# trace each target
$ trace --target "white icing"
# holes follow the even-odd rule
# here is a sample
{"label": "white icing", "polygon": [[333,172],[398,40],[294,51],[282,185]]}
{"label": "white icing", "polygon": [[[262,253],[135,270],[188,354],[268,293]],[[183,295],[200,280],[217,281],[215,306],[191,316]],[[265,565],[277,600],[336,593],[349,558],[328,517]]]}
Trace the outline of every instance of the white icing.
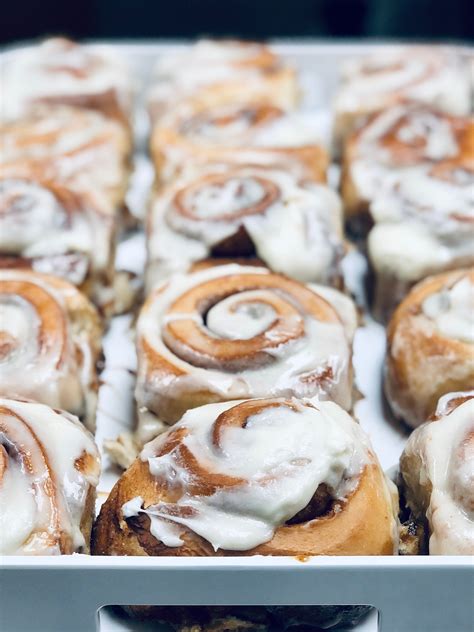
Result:
{"label": "white icing", "polygon": [[[25,425],[13,416],[3,412],[0,421],[0,443],[9,451],[5,470],[0,487],[0,554],[5,555],[52,555],[61,553],[58,541],[48,542],[46,535],[57,538],[66,536],[71,538],[72,551],[81,551],[86,545],[80,526],[89,489],[98,483],[100,464],[98,451],[91,436],[77,420],[59,413],[41,404],[2,399],[1,404],[25,421]],[[92,457],[92,462],[83,473],[74,464],[85,453]],[[27,453],[34,469],[29,471],[17,456],[15,446]],[[52,520],[58,519],[58,528],[53,528],[48,517],[51,510],[54,514]],[[49,484],[49,492],[54,495],[52,502],[45,490]],[[47,461],[46,467],[43,461],[43,454]],[[51,501],[55,509],[49,510]]]}
{"label": "white icing", "polygon": [[382,189],[371,205],[371,212],[376,224],[369,235],[369,253],[376,269],[386,271],[403,280],[414,281],[430,274],[450,267],[468,265],[473,262],[474,216],[474,189],[472,176],[466,173],[466,178],[462,177],[453,182],[434,177],[427,172],[422,173],[418,172],[406,172],[395,184]]}
{"label": "white icing", "polygon": [[[451,158],[457,155],[459,151],[458,143],[449,122],[434,111],[415,104],[400,104],[383,111],[363,127],[351,149],[350,175],[361,199],[373,200],[381,186],[398,181],[406,171],[420,172],[420,167],[429,165],[431,161]],[[408,118],[398,132],[398,140],[404,143],[405,147],[412,150],[411,159],[396,146],[392,152],[389,146],[382,145],[381,141],[385,135],[390,134],[403,118]]]}
{"label": "white icing", "polygon": [[47,257],[70,253],[80,253],[86,255],[88,266],[92,271],[105,271],[110,263],[112,255],[112,239],[114,224],[114,219],[107,206],[100,197],[91,195],[73,198],[72,204],[75,208],[68,211],[52,190],[31,178],[0,178],[0,207],[3,211],[0,215],[0,252],[7,254],[18,255],[24,257]]}
{"label": "white icing", "polygon": [[335,106],[337,113],[364,113],[382,109],[401,100],[412,100],[437,106],[444,111],[458,115],[468,114],[470,110],[470,91],[468,69],[463,59],[455,53],[431,47],[415,49],[395,48],[388,51],[378,51],[369,57],[364,57],[347,61],[342,70],[343,81],[336,99]]}
{"label": "white icing", "polygon": [[[153,269],[149,277],[150,284],[165,277],[169,271],[185,270],[192,262],[208,257],[213,247],[237,232],[240,226],[244,226],[254,245],[258,256],[272,269],[302,281],[332,283],[338,275],[339,262],[344,251],[340,200],[332,190],[323,185],[303,186],[292,174],[277,170],[243,166],[230,172],[230,179],[227,185],[202,187],[193,195],[184,196],[200,219],[195,220],[179,215],[174,207],[173,196],[198,182],[206,182],[206,174],[182,178],[155,197],[150,214],[148,237],[148,257]],[[280,194],[263,212],[223,221],[213,220],[214,215],[230,214],[262,199],[262,187],[255,178],[262,178],[277,186]],[[215,167],[214,172],[223,175],[227,170]]]}
{"label": "white icing", "polygon": [[[175,428],[183,428],[188,431],[183,443],[197,461],[212,472],[243,480],[239,484],[228,487],[220,487],[210,496],[193,495],[189,488],[193,481],[192,476],[180,460],[175,449],[162,456],[156,456],[163,439],[159,438],[143,448],[141,459],[149,463],[150,473],[160,481],[182,490],[182,496],[171,506],[194,511],[192,516],[170,515],[170,506],[163,502],[147,508],[146,513],[150,516],[153,536],[161,540],[163,526],[172,523],[184,525],[210,542],[215,549],[245,551],[270,540],[276,529],[307,506],[320,484],[325,483],[330,489],[334,498],[341,500],[354,489],[362,469],[371,460],[368,442],[360,428],[347,413],[332,402],[315,402],[315,408],[293,400],[294,411],[285,406],[268,407],[249,417],[245,427],[226,427],[222,434],[218,447],[210,445],[210,437],[217,416],[242,402],[230,402],[205,406],[187,412]],[[179,536],[175,543],[167,546],[180,546]]]}
{"label": "white icing", "polygon": [[127,66],[114,50],[108,47],[83,46],[59,39],[50,39],[37,46],[16,51],[4,64],[2,71],[2,89],[0,100],[0,110],[4,118],[13,119],[21,117],[34,103],[46,98],[54,98],[83,97],[101,95],[109,91],[113,91],[120,104],[127,113],[131,107],[131,87]]}
{"label": "white icing", "polygon": [[[248,397],[285,396],[311,397],[317,394],[324,398],[332,399],[348,410],[352,406],[351,342],[357,318],[352,301],[337,291],[319,286],[311,286],[314,292],[324,297],[339,312],[346,313],[340,323],[330,323],[318,321],[309,314],[302,313],[305,331],[303,336],[278,347],[268,348],[267,352],[273,356],[274,360],[257,368],[231,372],[194,366],[174,354],[163,341],[162,328],[164,323],[169,322],[168,311],[170,305],[183,293],[202,282],[234,274],[267,275],[269,270],[232,264],[201,271],[193,274],[173,276],[168,285],[157,288],[143,308],[137,324],[138,346],[144,338],[157,354],[184,373],[178,377],[158,380],[151,374],[144,357],[140,357],[136,396],[138,405],[148,409],[163,398],[179,399],[182,393],[204,390],[211,390],[223,399],[240,399]],[[235,321],[228,321],[228,302],[216,311],[203,327],[212,336],[235,339]],[[244,337],[262,330],[264,321],[268,318],[268,311],[255,320],[253,312],[245,309],[238,314]],[[263,289],[255,292],[242,292],[235,295],[244,303],[259,296],[264,303],[266,297],[278,296],[278,292]],[[318,375],[330,369],[333,378],[316,383],[309,376]],[[202,321],[198,314],[173,314],[172,318],[190,317]]]}
{"label": "white icing", "polygon": [[467,276],[459,281],[451,288],[445,288],[439,292],[431,295],[423,301],[422,307],[424,314],[430,318],[435,324],[437,329],[443,336],[469,343],[474,343],[474,285]]}
{"label": "white icing", "polygon": [[[0,335],[10,347],[0,357],[0,393],[7,396],[20,396],[38,400],[55,408],[61,408],[82,416],[86,415],[88,425],[94,425],[93,410],[87,407],[87,398],[95,379],[95,367],[85,349],[90,347],[87,313],[83,314],[85,331],[77,327],[77,323],[70,322],[67,302],[69,289],[62,290],[49,284],[47,280],[27,271],[1,270],[0,275],[0,304],[1,308]],[[55,322],[55,331],[48,331],[46,336],[40,334],[41,323],[39,314],[33,304],[20,295],[2,292],[2,283],[11,281],[25,282],[35,285],[46,293],[42,308],[49,311],[56,306],[63,318]],[[54,310],[48,313],[54,317]]]}
{"label": "white icing", "polygon": [[435,555],[474,555],[474,483],[473,479],[474,467],[474,447],[472,439],[474,435],[474,400],[470,399],[459,406],[452,412],[436,421],[425,424],[416,430],[409,439],[405,450],[408,455],[417,454],[421,456],[422,465],[418,480],[422,486],[431,485],[431,491],[426,514],[430,527],[429,553]]}

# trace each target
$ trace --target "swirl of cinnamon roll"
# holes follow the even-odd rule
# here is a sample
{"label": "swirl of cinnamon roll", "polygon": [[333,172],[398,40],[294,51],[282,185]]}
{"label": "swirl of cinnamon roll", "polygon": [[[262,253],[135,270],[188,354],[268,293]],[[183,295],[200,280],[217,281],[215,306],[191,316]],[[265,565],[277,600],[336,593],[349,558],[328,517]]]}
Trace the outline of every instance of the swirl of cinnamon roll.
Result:
{"label": "swirl of cinnamon roll", "polygon": [[239,100],[244,84],[246,96],[252,100],[267,102],[286,109],[292,109],[296,104],[299,96],[295,70],[284,64],[280,58],[264,44],[231,40],[218,41],[201,40],[192,47],[164,56],[156,63],[151,87],[148,98],[149,109],[153,120],[162,115],[178,102],[191,97],[206,105],[216,105]]}
{"label": "swirl of cinnamon roll", "polygon": [[100,303],[106,289],[110,287],[113,278],[114,262],[114,248],[116,221],[110,205],[96,192],[78,192],[62,185],[46,181],[39,176],[27,170],[18,170],[16,176],[0,175],[0,266],[19,267],[23,264],[31,266],[35,270],[56,274],[79,286],[93,300]]}
{"label": "swirl of cinnamon roll", "polygon": [[2,74],[2,95],[0,101],[2,115],[8,119],[18,119],[25,115],[31,107],[40,104],[60,104],[94,109],[128,124],[132,105],[132,93],[131,82],[127,66],[111,47],[84,46],[64,38],[52,38],[38,45],[11,52],[6,59]]}
{"label": "swirl of cinnamon roll", "polygon": [[421,424],[433,413],[439,398],[447,392],[470,389],[474,382],[474,272],[470,270],[459,270],[431,277],[415,286],[395,312],[388,329],[385,389],[391,407],[396,415],[413,427]]}
{"label": "swirl of cinnamon roll", "polygon": [[381,187],[390,183],[396,183],[407,172],[426,173],[436,164],[442,161],[449,161],[459,169],[472,168],[472,148],[474,144],[474,119],[467,117],[458,117],[447,114],[426,105],[414,103],[401,103],[370,117],[367,122],[351,135],[345,148],[343,172],[342,189],[346,212],[350,216],[355,214],[368,212],[370,203],[377,195]]}
{"label": "swirl of cinnamon roll", "polygon": [[157,172],[161,180],[169,180],[186,165],[192,163],[227,162],[231,164],[239,163],[271,165],[285,163],[289,169],[316,180],[324,180],[328,163],[327,153],[321,144],[323,138],[319,119],[311,114],[300,112],[287,113],[280,108],[270,104],[249,102],[219,105],[212,107],[204,107],[198,103],[189,101],[176,108],[156,124],[151,136],[151,150]]}
{"label": "swirl of cinnamon roll", "polygon": [[93,532],[93,554],[173,555],[178,556],[213,555],[332,555],[395,554],[397,547],[396,512],[391,490],[360,426],[334,402],[309,402],[279,398],[236,401],[207,405],[188,411],[174,427],[145,446],[140,456],[115,486],[102,509]]}
{"label": "swirl of cinnamon roll", "polygon": [[100,471],[100,462],[98,450],[91,436],[77,419],[69,414],[32,401],[0,398],[0,554],[5,555],[58,555],[89,551],[90,534],[94,513],[95,493]]}
{"label": "swirl of cinnamon roll", "polygon": [[138,372],[136,394],[140,420],[138,434],[140,442],[148,440],[169,424],[175,423],[186,410],[204,403],[242,398],[272,396],[320,397],[333,399],[348,410],[352,404],[351,343],[357,320],[353,302],[335,289],[321,286],[307,286],[261,268],[231,264],[209,268],[186,275],[174,275],[168,283],[154,289],[142,309],[137,326]]}
{"label": "swirl of cinnamon roll", "polygon": [[0,274],[0,309],[2,316],[0,323],[0,392],[4,395],[32,398],[55,408],[62,408],[82,418],[89,428],[94,428],[98,385],[97,364],[101,355],[100,337],[102,332],[98,315],[91,303],[72,285],[61,279],[27,270],[1,269]]}
{"label": "swirl of cinnamon roll", "polygon": [[402,483],[408,506],[416,518],[427,523],[429,538],[429,553],[435,555],[474,555],[474,391],[449,393],[440,399],[435,415],[430,421],[417,428],[410,437],[400,460]]}
{"label": "swirl of cinnamon roll", "polygon": [[328,186],[301,182],[293,174],[282,171],[249,166],[222,168],[216,166],[195,175],[178,179],[155,195],[148,221],[149,285],[173,271],[187,269],[191,263],[211,256],[242,257],[256,255],[271,269],[302,281],[316,281],[326,284],[339,285],[341,277],[340,263],[344,250],[340,201],[337,196]]}
{"label": "swirl of cinnamon roll", "polygon": [[2,174],[11,175],[26,168],[37,171],[46,179],[71,185],[82,190],[88,190],[93,186],[105,194],[114,207],[119,207],[123,202],[126,190],[129,166],[130,141],[126,132],[121,125],[97,112],[64,106],[37,107],[24,118],[19,120],[0,124],[0,134],[2,138],[2,150],[0,154],[0,165]]}
{"label": "swirl of cinnamon roll", "polygon": [[368,248],[370,260],[376,276],[374,310],[379,319],[385,320],[413,284],[429,275],[474,264],[474,252],[472,246],[474,239],[474,165],[470,163],[460,164],[455,161],[447,160],[435,164],[425,173],[406,172],[396,183],[381,189],[371,206],[371,211],[375,224],[368,235]]}
{"label": "swirl of cinnamon roll", "polygon": [[447,48],[431,47],[397,47],[379,51],[369,56],[347,61],[342,68],[342,81],[335,103],[336,116],[335,127],[336,140],[340,143],[349,135],[366,116],[404,101],[414,101],[434,106],[449,114],[458,115],[468,115],[470,111],[470,77],[468,61],[460,54]]}

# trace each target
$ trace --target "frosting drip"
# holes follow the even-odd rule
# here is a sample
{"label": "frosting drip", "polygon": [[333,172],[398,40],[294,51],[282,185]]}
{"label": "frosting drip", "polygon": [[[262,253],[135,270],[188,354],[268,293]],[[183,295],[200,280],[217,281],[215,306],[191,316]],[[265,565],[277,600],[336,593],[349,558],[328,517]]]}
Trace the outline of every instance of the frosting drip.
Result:
{"label": "frosting drip", "polygon": [[474,343],[474,284],[467,276],[458,281],[450,288],[445,288],[441,291],[434,294],[425,299],[422,305],[422,309],[424,314],[433,321],[438,331],[444,336],[468,343]]}
{"label": "frosting drip", "polygon": [[[178,498],[174,503],[159,503],[144,510],[151,519],[151,532],[158,539],[173,547],[181,544],[179,525],[183,525],[208,540],[214,548],[239,551],[249,550],[271,539],[276,529],[292,518],[308,505],[319,487],[323,485],[329,489],[333,500],[342,501],[357,485],[358,478],[364,466],[370,459],[368,446],[359,428],[348,415],[333,403],[319,402],[313,406],[293,400],[234,402],[210,405],[189,411],[173,430],[145,446],[140,458],[149,463],[150,473],[158,480],[171,484]],[[123,508],[127,517],[142,509],[137,498]],[[178,444],[172,440],[175,435],[183,437]]]}

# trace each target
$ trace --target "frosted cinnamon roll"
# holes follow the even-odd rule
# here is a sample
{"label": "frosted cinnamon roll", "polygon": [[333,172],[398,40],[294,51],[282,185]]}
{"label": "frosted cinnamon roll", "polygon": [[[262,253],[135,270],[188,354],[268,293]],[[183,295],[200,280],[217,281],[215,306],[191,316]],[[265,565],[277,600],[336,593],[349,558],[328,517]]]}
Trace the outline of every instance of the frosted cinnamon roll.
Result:
{"label": "frosted cinnamon roll", "polygon": [[470,111],[470,79],[468,59],[454,49],[435,47],[410,46],[378,50],[371,55],[346,61],[341,70],[341,85],[335,101],[335,131],[336,143],[340,146],[350,133],[369,115],[404,101],[414,101],[433,106],[442,111],[454,115],[468,115]]}
{"label": "frosted cinnamon roll", "polygon": [[340,200],[328,186],[298,180],[293,174],[278,170],[251,166],[223,168],[216,166],[198,174],[174,180],[168,187],[160,189],[154,196],[148,218],[148,283],[151,287],[155,281],[165,278],[170,272],[188,269],[192,263],[210,257],[257,257],[271,269],[302,281],[312,281],[339,286],[342,278],[340,263],[344,250]]}
{"label": "frosted cinnamon roll", "polygon": [[264,165],[285,164],[287,169],[319,181],[324,181],[328,164],[327,151],[322,147],[323,137],[319,119],[311,113],[296,112],[288,113],[273,105],[259,103],[241,102],[204,108],[194,101],[183,104],[161,119],[152,132],[151,141],[151,151],[157,173],[161,181],[168,181],[187,165],[214,162],[242,163]]}
{"label": "frosted cinnamon roll", "polygon": [[81,289],[94,303],[107,312],[112,299],[112,285],[114,277],[114,258],[116,231],[116,218],[112,208],[98,191],[79,192],[62,185],[48,181],[31,171],[18,169],[13,177],[0,174],[0,267],[29,267],[37,271],[61,276]]}
{"label": "frosted cinnamon roll", "polygon": [[474,264],[474,158],[471,150],[469,159],[461,163],[455,160],[447,160],[436,163],[425,173],[407,172],[394,184],[381,189],[371,206],[371,213],[375,223],[368,237],[368,251],[375,278],[374,312],[381,320],[385,320],[414,283],[430,275]]}
{"label": "frosted cinnamon roll", "polygon": [[2,150],[0,154],[0,166],[2,173],[10,175],[20,169],[27,168],[39,171],[43,177],[53,181],[66,183],[82,190],[89,190],[92,186],[105,193],[114,207],[122,207],[128,183],[129,168],[130,140],[126,131],[121,125],[97,112],[64,106],[55,107],[38,107],[25,118],[0,125],[0,135],[2,139]]}
{"label": "frosted cinnamon roll", "polygon": [[420,425],[434,412],[438,399],[448,392],[470,389],[474,383],[474,271],[458,270],[428,278],[415,286],[395,312],[388,326],[385,389],[389,403],[395,415],[413,427]]}
{"label": "frosted cinnamon roll", "polygon": [[278,398],[216,403],[189,410],[175,426],[146,445],[138,458],[116,484],[101,511],[93,530],[92,553],[96,555],[186,556],[269,555],[307,556],[324,555],[394,555],[397,551],[396,493],[386,479],[363,431],[350,415],[333,402],[313,402]]}
{"label": "frosted cinnamon roll", "polygon": [[415,518],[426,524],[429,539],[428,550],[431,555],[474,555],[474,391],[448,393],[440,399],[434,417],[428,422],[416,429],[410,437],[400,460],[400,467],[402,486],[406,501]]}
{"label": "frosted cinnamon roll", "polygon": [[381,187],[389,182],[396,182],[406,171],[426,173],[432,166],[440,161],[449,160],[463,168],[472,158],[472,148],[474,144],[474,120],[467,117],[458,117],[447,114],[426,105],[414,103],[401,103],[371,116],[368,121],[350,136],[345,149],[342,182],[342,192],[346,213],[349,218],[368,214],[370,203],[377,195]]}
{"label": "frosted cinnamon roll", "polygon": [[262,268],[231,265],[209,268],[186,275],[176,275],[152,291],[140,314],[137,325],[138,369],[136,395],[139,416],[138,441],[142,444],[179,419],[186,410],[206,403],[236,399],[270,396],[322,397],[332,399],[348,410],[352,407],[352,384],[351,341],[358,322],[353,302],[337,290],[321,286],[307,286]]}
{"label": "frosted cinnamon roll", "polygon": [[244,88],[246,97],[254,101],[268,102],[285,109],[290,109],[297,105],[299,94],[295,70],[287,65],[272,51],[265,44],[232,40],[215,41],[211,40],[201,40],[192,46],[167,55],[159,59],[155,66],[148,102],[151,118],[155,120],[182,100],[192,97],[198,99],[201,104],[211,106],[238,101]]}
{"label": "frosted cinnamon roll", "polygon": [[94,517],[95,492],[100,472],[99,453],[91,435],[77,419],[69,414],[32,401],[0,398],[0,555],[56,555],[89,552],[91,527]]}
{"label": "frosted cinnamon roll", "polygon": [[2,91],[0,101],[2,116],[7,119],[17,119],[25,116],[30,108],[40,104],[55,105],[60,104],[99,110],[104,114],[128,124],[132,106],[132,91],[129,70],[125,62],[110,46],[84,46],[64,38],[53,38],[45,41],[40,45],[12,51],[3,62],[2,73]]}
{"label": "frosted cinnamon roll", "polygon": [[101,328],[98,315],[92,304],[72,285],[62,279],[25,270],[12,270],[0,269],[0,373],[0,393],[5,396],[18,396],[34,399],[55,408],[61,408],[80,417],[90,429],[94,429],[98,386],[97,364],[101,358]]}

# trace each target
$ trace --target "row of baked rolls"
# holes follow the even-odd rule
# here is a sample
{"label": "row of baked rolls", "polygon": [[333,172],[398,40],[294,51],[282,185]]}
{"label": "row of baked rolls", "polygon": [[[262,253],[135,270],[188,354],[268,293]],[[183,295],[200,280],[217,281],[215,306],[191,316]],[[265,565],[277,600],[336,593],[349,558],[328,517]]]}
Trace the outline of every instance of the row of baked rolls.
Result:
{"label": "row of baked rolls", "polygon": [[302,281],[313,281],[340,287],[342,280],[340,262],[345,251],[343,236],[341,207],[339,197],[327,186],[299,178],[285,169],[246,165],[213,164],[176,179],[165,188],[160,188],[154,195],[148,217],[147,230],[148,266],[148,287],[175,271],[186,271],[192,263],[210,257],[257,257],[271,269]]}
{"label": "row of baked rolls", "polygon": [[305,285],[273,273],[264,268],[231,264],[223,266],[213,266],[185,275],[176,275],[153,290],[142,308],[137,324],[137,345],[138,367],[136,397],[139,418],[137,438],[140,445],[179,420],[186,410],[207,403],[237,399],[273,396],[320,397],[333,400],[347,410],[351,410],[353,397],[352,338],[357,325],[357,315],[353,302],[337,290],[323,286]]}
{"label": "row of baked rolls", "polygon": [[114,118],[128,127],[132,109],[132,83],[126,63],[112,47],[88,45],[84,46],[64,38],[51,38],[38,45],[13,51],[3,60],[2,71],[2,91],[0,97],[0,109],[2,118],[19,119],[26,115],[31,108],[37,105],[67,105],[96,110],[109,117]]}
{"label": "row of baked rolls", "polygon": [[474,555],[474,390],[469,392],[456,392],[447,394],[440,399],[435,412],[428,422],[416,429],[410,437],[400,460],[401,486],[405,502],[413,517],[423,525],[427,534],[425,546],[428,553],[436,555]]}
{"label": "row of baked rolls", "polygon": [[24,267],[62,277],[77,286],[106,314],[113,310],[114,259],[117,224],[113,209],[98,191],[79,191],[54,181],[46,180],[38,173],[28,168],[17,168],[12,175],[0,174],[0,267]]}
{"label": "row of baked rolls", "polygon": [[352,134],[348,138],[344,149],[342,182],[341,186],[346,215],[352,223],[369,224],[370,203],[379,195],[380,189],[395,184],[407,173],[426,174],[435,171],[434,166],[441,163],[454,169],[467,170],[472,166],[472,148],[474,141],[474,121],[466,116],[454,116],[429,105],[412,102],[403,102],[374,114]]}
{"label": "row of baked rolls", "polygon": [[471,90],[470,61],[468,56],[449,48],[424,46],[414,47],[398,47],[376,51],[370,55],[350,59],[343,65],[341,73],[341,84],[335,102],[335,143],[338,149],[342,147],[350,134],[371,115],[406,101],[413,101],[435,107],[448,114],[466,116],[471,112]]}
{"label": "row of baked rolls", "polygon": [[1,398],[0,406],[0,555],[55,555],[89,552],[90,534],[95,512],[95,489],[99,480],[100,464],[99,454],[91,435],[77,419],[69,414],[32,401]]}
{"label": "row of baked rolls", "polygon": [[474,270],[454,271],[430,277],[415,286],[395,312],[387,331],[387,350],[385,388],[388,400],[395,415],[413,427],[418,426],[434,413],[438,399],[449,392],[471,389],[474,383]]}
{"label": "row of baked rolls", "polygon": [[195,44],[164,56],[157,61],[153,70],[148,96],[148,108],[153,122],[184,100],[191,98],[197,100],[202,104],[211,106],[238,101],[241,97],[243,89],[248,99],[269,103],[287,109],[295,107],[299,98],[299,91],[295,69],[287,64],[268,47],[261,43],[232,40],[200,40]]}
{"label": "row of baked rolls", "polygon": [[152,155],[158,179],[162,182],[168,181],[182,171],[184,166],[223,162],[231,164],[252,164],[283,167],[299,176],[318,181],[325,181],[328,159],[321,132],[319,119],[311,114],[297,111],[287,112],[277,106],[263,102],[241,100],[223,105],[205,106],[195,100],[185,101],[161,118],[153,127],[150,142]]}
{"label": "row of baked rolls", "polygon": [[98,314],[92,304],[72,285],[61,279],[27,270],[0,269],[0,388],[0,393],[7,397],[19,396],[33,399],[56,408],[64,409],[80,417],[90,429],[94,429],[98,387],[98,365],[102,358],[101,338],[102,330]]}

